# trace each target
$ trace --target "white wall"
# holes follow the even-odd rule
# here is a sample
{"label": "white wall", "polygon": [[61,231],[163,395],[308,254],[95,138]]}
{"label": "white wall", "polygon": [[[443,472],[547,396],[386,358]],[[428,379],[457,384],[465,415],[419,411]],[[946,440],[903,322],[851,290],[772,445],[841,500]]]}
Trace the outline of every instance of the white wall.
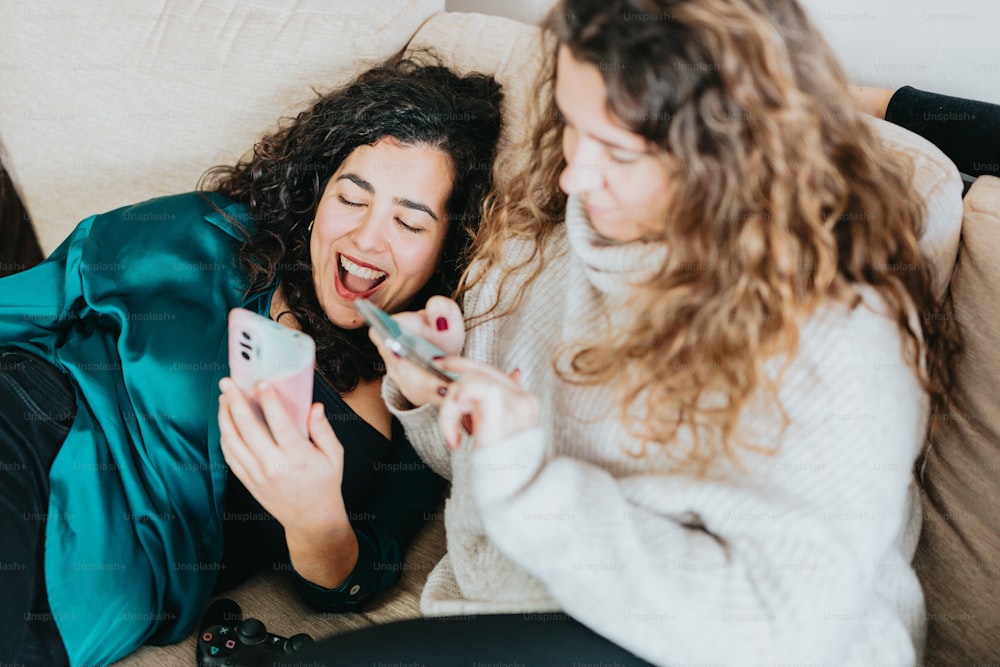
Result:
{"label": "white wall", "polygon": [[[908,85],[937,92],[1000,103],[1000,0],[800,0],[824,34],[843,64],[852,83],[893,88]],[[556,0],[446,0],[446,10],[500,15],[535,24]]]}
{"label": "white wall", "polygon": [[800,0],[825,36],[845,67],[849,80],[855,84],[894,87],[910,85],[926,90],[1000,103],[1000,3],[995,0],[840,0]]}

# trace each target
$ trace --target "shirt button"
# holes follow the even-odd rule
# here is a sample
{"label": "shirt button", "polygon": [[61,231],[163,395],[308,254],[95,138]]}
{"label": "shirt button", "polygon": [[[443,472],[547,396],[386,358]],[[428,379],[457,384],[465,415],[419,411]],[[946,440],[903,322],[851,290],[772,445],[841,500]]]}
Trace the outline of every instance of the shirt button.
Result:
{"label": "shirt button", "polygon": [[355,585],[350,588],[349,593],[352,596],[357,594],[360,590],[360,585],[355,584]]}

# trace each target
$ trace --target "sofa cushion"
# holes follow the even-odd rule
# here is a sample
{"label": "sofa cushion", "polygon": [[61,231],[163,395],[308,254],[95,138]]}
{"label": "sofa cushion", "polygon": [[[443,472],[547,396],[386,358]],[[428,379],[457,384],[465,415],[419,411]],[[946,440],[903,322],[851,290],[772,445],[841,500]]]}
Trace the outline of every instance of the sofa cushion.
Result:
{"label": "sofa cushion", "polygon": [[1000,505],[1000,382],[1000,230],[1000,178],[979,177],[964,199],[965,213],[959,257],[951,287],[955,317],[967,347],[958,364],[954,411],[941,420],[939,434],[929,448],[921,475],[924,525],[914,564],[925,590],[928,624],[927,667],[994,663],[1000,652]]}
{"label": "sofa cushion", "polygon": [[81,218],[151,197],[192,190],[204,170],[216,164],[233,162],[282,116],[292,115],[314,99],[311,88],[327,89],[342,83],[356,73],[401,51],[418,27],[433,14],[444,10],[444,0],[381,0],[377,3],[357,3],[350,0],[286,0],[263,3],[226,0],[172,0],[150,4],[117,0],[81,3],[38,3],[31,0],[11,0],[5,3],[0,31],[0,140],[5,151],[1,156],[33,221],[44,253],[49,254]]}
{"label": "sofa cushion", "polygon": [[919,240],[920,250],[924,260],[930,268],[934,295],[939,299],[945,297],[954,268],[958,251],[962,226],[962,180],[956,167],[938,148],[925,139],[909,131],[885,121],[866,117],[886,145],[888,155],[899,154],[912,161],[914,170],[911,182],[914,189],[922,196],[925,206],[925,221]]}
{"label": "sofa cushion", "polygon": [[[500,139],[501,146],[518,145],[527,138],[529,101],[532,97],[536,77],[540,70],[543,58],[542,30],[538,27],[499,17],[480,14],[447,12],[434,16],[419,29],[407,48],[408,52],[429,49],[438,55],[444,64],[463,73],[476,71],[493,74],[503,87],[504,97],[504,125]],[[500,180],[511,173],[513,165],[500,162],[494,176]]]}

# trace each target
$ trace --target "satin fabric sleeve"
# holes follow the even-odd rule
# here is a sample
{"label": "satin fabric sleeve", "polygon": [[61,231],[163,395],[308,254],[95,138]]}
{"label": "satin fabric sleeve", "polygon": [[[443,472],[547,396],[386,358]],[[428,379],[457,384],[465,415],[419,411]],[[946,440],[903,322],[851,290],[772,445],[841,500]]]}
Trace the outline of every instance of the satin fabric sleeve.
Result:
{"label": "satin fabric sleeve", "polygon": [[76,318],[83,291],[80,269],[81,259],[80,246],[89,233],[94,220],[94,215],[81,222],[64,242],[45,260],[33,267],[0,279],[0,346],[36,347],[51,353],[54,342],[52,335],[70,327]]}

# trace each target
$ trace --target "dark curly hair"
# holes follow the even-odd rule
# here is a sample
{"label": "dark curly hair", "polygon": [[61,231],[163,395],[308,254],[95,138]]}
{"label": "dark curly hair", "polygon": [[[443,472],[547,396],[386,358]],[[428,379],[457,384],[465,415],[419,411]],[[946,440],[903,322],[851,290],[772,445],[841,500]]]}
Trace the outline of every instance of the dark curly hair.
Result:
{"label": "dark curly hair", "polygon": [[240,260],[248,275],[247,294],[268,288],[280,280],[288,311],[316,342],[318,368],[338,392],[349,392],[361,381],[380,377],[385,371],[364,327],[352,331],[336,326],[326,316],[315,293],[309,247],[309,227],[329,179],[354,149],[390,136],[405,145],[417,145],[439,150],[450,156],[455,179],[447,205],[448,226],[438,270],[411,302],[420,305],[433,294],[453,294],[464,264],[467,248],[481,217],[482,202],[492,183],[492,167],[501,126],[501,87],[492,77],[475,73],[461,76],[440,64],[432,55],[425,54],[419,59],[394,59],[363,73],[343,87],[326,94],[290,122],[256,144],[252,155],[233,166],[218,166],[205,173],[198,187],[219,193],[248,206],[256,227],[241,247]]}

